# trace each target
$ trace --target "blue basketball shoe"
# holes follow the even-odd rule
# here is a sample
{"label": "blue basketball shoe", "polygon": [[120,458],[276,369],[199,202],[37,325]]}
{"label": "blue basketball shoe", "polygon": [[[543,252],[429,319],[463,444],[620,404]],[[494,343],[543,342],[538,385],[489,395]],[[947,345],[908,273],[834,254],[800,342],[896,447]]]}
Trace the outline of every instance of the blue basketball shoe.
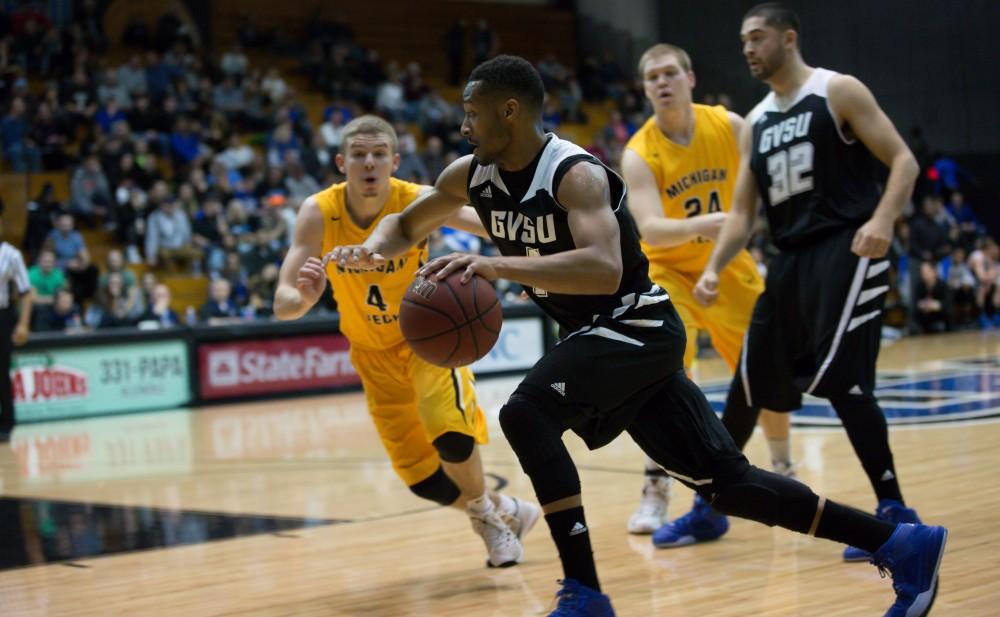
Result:
{"label": "blue basketball shoe", "polygon": [[[921,524],[922,522],[914,509],[905,507],[901,502],[890,499],[879,500],[875,513],[876,518],[897,525],[901,523]],[[843,559],[847,562],[869,562],[872,558],[871,554],[859,548],[849,546],[844,550]]]}
{"label": "blue basketball shoe", "polygon": [[938,587],[938,573],[947,538],[947,531],[944,527],[907,524],[899,524],[890,538],[872,557],[872,563],[878,567],[881,574],[891,573],[896,600],[883,617],[923,617],[929,613],[935,599]]}
{"label": "blue basketball shoe", "polygon": [[717,539],[726,533],[730,527],[726,516],[716,511],[700,496],[696,495],[691,511],[679,518],[662,526],[653,533],[652,542],[657,548],[674,548]]}
{"label": "blue basketball shoe", "polygon": [[558,603],[554,611],[549,613],[549,617],[614,617],[614,611],[607,596],[572,579],[560,580],[561,588],[556,595]]}

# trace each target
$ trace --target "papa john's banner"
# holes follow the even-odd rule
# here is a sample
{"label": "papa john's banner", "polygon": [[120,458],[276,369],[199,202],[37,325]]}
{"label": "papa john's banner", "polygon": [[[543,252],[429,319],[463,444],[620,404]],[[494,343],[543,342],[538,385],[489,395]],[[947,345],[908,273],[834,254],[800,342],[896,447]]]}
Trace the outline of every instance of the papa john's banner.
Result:
{"label": "papa john's banner", "polygon": [[181,407],[190,401],[187,346],[183,340],[173,340],[126,344],[100,345],[19,352],[13,354],[11,370],[16,416],[19,422],[95,416],[116,413]]}
{"label": "papa john's banner", "polygon": [[255,394],[297,392],[335,387],[360,385],[360,379],[350,361],[348,340],[340,334],[314,335],[261,340],[243,340],[227,342],[198,344],[199,377],[199,397],[206,400],[246,396]]}

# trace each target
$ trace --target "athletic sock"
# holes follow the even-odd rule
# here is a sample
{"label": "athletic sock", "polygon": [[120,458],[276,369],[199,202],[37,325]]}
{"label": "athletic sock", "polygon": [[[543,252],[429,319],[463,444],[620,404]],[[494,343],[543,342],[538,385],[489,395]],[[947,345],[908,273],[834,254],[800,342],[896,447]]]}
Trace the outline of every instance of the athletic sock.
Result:
{"label": "athletic sock", "polygon": [[480,496],[466,502],[466,508],[470,515],[482,515],[494,509],[494,505],[487,492]]}
{"label": "athletic sock", "polygon": [[[791,465],[790,450],[790,439],[786,438],[784,439],[768,439],[768,443],[771,457],[772,464],[781,463]],[[776,473],[779,470],[775,469]]]}
{"label": "athletic sock", "polygon": [[544,515],[558,550],[565,577],[574,579],[587,586],[600,591],[589,533],[586,523],[582,505]]}
{"label": "athletic sock", "polygon": [[816,537],[830,539],[874,553],[886,542],[895,530],[896,525],[882,521],[868,514],[847,506],[821,499],[819,505],[823,508],[815,533]]}

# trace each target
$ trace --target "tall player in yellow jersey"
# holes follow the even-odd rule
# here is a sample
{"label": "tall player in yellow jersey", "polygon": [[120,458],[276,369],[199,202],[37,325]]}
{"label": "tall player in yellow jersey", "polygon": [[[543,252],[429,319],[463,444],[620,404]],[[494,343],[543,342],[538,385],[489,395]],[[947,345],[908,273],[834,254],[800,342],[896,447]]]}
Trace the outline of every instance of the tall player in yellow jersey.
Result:
{"label": "tall player in yellow jersey", "polygon": [[[282,265],[274,306],[276,316],[283,320],[300,318],[318,301],[329,278],[341,318],[340,329],[351,343],[351,360],[362,381],[370,413],[395,470],[404,483],[419,497],[465,510],[488,548],[488,566],[499,567],[516,564],[524,555],[520,539],[536,522],[540,513],[538,505],[486,490],[478,445],[487,442],[485,419],[476,399],[471,371],[467,368],[449,369],[428,364],[415,356],[404,341],[398,322],[400,302],[417,269],[428,260],[425,242],[374,271],[356,270],[321,261],[320,256],[341,245],[361,244],[384,216],[403,211],[426,187],[390,177],[399,164],[396,132],[387,122],[374,116],[363,116],[348,123],[344,130],[343,149],[335,161],[347,180],[305,199],[297,216],[294,242]],[[485,235],[479,219],[471,209],[448,220],[450,226]]]}
{"label": "tall player in yellow jersey", "polygon": [[[629,207],[642,237],[642,248],[649,260],[650,279],[667,290],[687,329],[687,343],[684,361],[690,371],[697,351],[697,330],[707,330],[715,348],[731,370],[735,371],[744,337],[756,300],[765,287],[752,256],[744,249],[721,274],[719,301],[707,308],[695,300],[692,291],[707,262],[731,202],[739,161],[737,138],[743,126],[742,118],[722,107],[693,104],[691,93],[696,81],[687,52],[673,45],[659,44],[648,49],[640,58],[639,67],[647,97],[655,112],[629,141],[623,154],[622,168],[629,188]],[[671,479],[651,461],[647,459],[645,484],[639,509],[629,520],[628,528],[631,533],[652,533],[665,522]],[[771,449],[774,471],[792,476],[788,439],[789,415],[766,412],[760,418]],[[680,546],[724,534],[720,517],[718,526],[690,530],[681,522],[673,523],[682,529],[664,529],[653,537],[658,547]]]}

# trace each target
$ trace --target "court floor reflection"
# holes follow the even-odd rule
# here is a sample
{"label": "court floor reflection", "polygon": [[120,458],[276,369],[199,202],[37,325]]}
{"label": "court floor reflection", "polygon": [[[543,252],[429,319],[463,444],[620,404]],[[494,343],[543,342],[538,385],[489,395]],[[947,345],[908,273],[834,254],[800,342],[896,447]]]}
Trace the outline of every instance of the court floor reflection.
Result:
{"label": "court floor reflection", "polygon": [[349,522],[339,519],[301,518],[232,514],[146,507],[137,507],[0,496],[0,570],[58,562],[74,565],[75,560],[128,552],[201,543],[217,540],[270,533],[287,532],[302,528]]}

